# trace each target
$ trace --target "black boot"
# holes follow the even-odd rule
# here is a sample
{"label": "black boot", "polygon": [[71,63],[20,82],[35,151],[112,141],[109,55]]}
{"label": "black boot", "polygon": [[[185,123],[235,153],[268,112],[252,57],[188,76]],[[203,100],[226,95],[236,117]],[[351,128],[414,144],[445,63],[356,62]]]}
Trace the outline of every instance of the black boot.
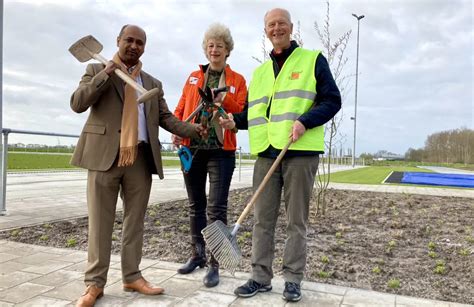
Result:
{"label": "black boot", "polygon": [[219,264],[212,254],[211,257],[209,264],[208,270],[206,274],[203,279],[203,284],[207,287],[215,287],[219,282]]}
{"label": "black boot", "polygon": [[203,268],[206,264],[207,260],[205,254],[205,247],[203,243],[196,243],[192,245],[193,249],[193,254],[191,258],[189,258],[187,262],[176,271],[180,274],[188,274],[192,272],[198,267]]}

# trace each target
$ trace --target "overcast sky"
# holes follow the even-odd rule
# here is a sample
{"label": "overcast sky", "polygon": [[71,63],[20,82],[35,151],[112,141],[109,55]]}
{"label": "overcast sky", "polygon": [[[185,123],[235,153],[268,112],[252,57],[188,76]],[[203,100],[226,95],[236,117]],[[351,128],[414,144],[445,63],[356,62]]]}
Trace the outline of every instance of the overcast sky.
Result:
{"label": "overcast sky", "polygon": [[[163,82],[166,99],[171,110],[175,108],[185,81],[190,72],[206,61],[201,47],[202,37],[209,24],[220,21],[229,27],[236,45],[227,63],[250,81],[252,71],[259,63],[251,57],[262,57],[263,14],[276,5],[290,10],[295,31],[299,21],[305,48],[319,49],[323,48],[314,27],[316,21],[322,26],[326,15],[326,2],[318,0],[263,1],[233,0],[208,1],[204,0],[150,1],[98,0],[94,1],[30,0],[4,0],[3,65],[3,126],[14,129],[79,134],[88,114],[76,114],[69,108],[69,99],[84,72],[86,64],[78,62],[68,51],[69,46],[81,37],[92,34],[104,45],[103,55],[109,59],[116,51],[116,37],[123,24],[138,24],[147,31],[147,43],[145,53],[142,57],[143,69]],[[353,30],[345,55],[349,58],[342,75],[351,77],[343,102],[340,147],[345,149],[352,148],[354,103],[357,27],[357,21],[351,14],[365,15],[360,24],[360,44],[357,122],[357,154],[382,150],[404,154],[409,147],[422,148],[427,136],[435,132],[463,127],[474,128],[473,82],[473,9],[471,0],[332,0],[330,4],[331,35],[333,42],[347,31]],[[61,144],[76,143],[75,139],[19,136],[11,134],[10,142]],[[248,133],[238,132],[239,145],[248,151]],[[169,134],[161,130],[160,141],[169,141]]]}

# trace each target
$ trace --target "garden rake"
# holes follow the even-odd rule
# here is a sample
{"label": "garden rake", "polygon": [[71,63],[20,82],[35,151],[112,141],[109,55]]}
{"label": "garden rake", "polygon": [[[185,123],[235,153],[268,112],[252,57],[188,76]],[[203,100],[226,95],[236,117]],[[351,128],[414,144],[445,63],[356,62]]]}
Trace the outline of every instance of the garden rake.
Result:
{"label": "garden rake", "polygon": [[218,220],[209,225],[202,230],[203,235],[208,247],[217,261],[219,262],[220,266],[228,270],[233,276],[241,260],[241,252],[236,239],[236,235],[243,221],[247,216],[272,175],[290,146],[293,142],[291,138],[286,145],[281,151],[262,181],[254,194],[244,209],[234,226],[227,227],[222,221]]}

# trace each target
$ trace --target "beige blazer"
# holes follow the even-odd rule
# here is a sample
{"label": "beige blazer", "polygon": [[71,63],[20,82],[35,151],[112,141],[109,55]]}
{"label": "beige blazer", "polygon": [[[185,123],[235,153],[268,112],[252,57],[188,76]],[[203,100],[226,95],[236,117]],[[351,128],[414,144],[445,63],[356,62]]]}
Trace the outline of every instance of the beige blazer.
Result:
{"label": "beige blazer", "polygon": [[[72,95],[70,105],[73,111],[80,113],[90,109],[90,113],[81,133],[80,137],[71,160],[71,164],[86,169],[100,171],[105,171],[111,168],[119,152],[120,135],[124,90],[124,82],[114,74],[110,76],[106,74],[102,64],[89,64],[80,82],[78,87]],[[141,77],[145,89],[159,88],[159,94],[152,99],[144,103],[145,107],[145,114],[149,140],[153,154],[155,169],[151,171],[163,179],[163,172],[161,156],[161,145],[159,139],[159,126],[174,134],[184,137],[198,137],[193,125],[178,120],[170,111],[164,98],[162,83],[142,70]]]}

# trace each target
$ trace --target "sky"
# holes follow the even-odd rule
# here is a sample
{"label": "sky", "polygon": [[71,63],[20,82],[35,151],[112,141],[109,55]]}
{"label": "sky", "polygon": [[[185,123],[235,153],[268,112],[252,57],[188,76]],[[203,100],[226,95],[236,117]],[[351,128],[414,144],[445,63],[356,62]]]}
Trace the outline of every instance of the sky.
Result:
{"label": "sky", "polygon": [[[121,0],[4,0],[3,32],[3,128],[79,135],[88,113],[76,114],[69,107],[70,98],[85,70],[86,64],[78,62],[68,51],[69,46],[82,37],[91,34],[105,46],[101,54],[110,59],[116,51],[116,37],[123,24],[137,24],[147,31],[146,51],[142,57],[143,69],[162,81],[168,106],[174,110],[189,74],[207,61],[201,47],[204,32],[211,23],[220,22],[230,28],[235,45],[227,63],[249,82],[253,71],[259,64],[254,58],[263,59],[262,47],[271,50],[271,44],[263,36],[263,17],[266,11],[277,6],[290,10],[295,32],[299,33],[305,48],[320,50],[324,48],[315,28],[315,22],[322,27],[327,17],[327,3],[320,0],[261,1],[239,0],[178,0],[174,1],[146,0],[131,1]],[[335,141],[337,149],[348,153],[353,146],[355,93],[357,36],[357,21],[351,13],[366,16],[360,22],[356,144],[356,155],[384,150],[403,155],[409,148],[421,148],[429,134],[463,127],[474,128],[473,82],[474,36],[472,0],[331,0],[329,10],[330,37],[333,43],[349,30],[351,35],[343,55],[346,60],[341,76],[347,81],[340,84],[343,89],[343,107],[338,116],[340,123]],[[9,143],[19,142],[55,145],[75,144],[77,139],[10,134]],[[238,142],[244,152],[248,152],[248,135],[246,131],[238,131]],[[170,134],[161,128],[160,141],[170,141]]]}

